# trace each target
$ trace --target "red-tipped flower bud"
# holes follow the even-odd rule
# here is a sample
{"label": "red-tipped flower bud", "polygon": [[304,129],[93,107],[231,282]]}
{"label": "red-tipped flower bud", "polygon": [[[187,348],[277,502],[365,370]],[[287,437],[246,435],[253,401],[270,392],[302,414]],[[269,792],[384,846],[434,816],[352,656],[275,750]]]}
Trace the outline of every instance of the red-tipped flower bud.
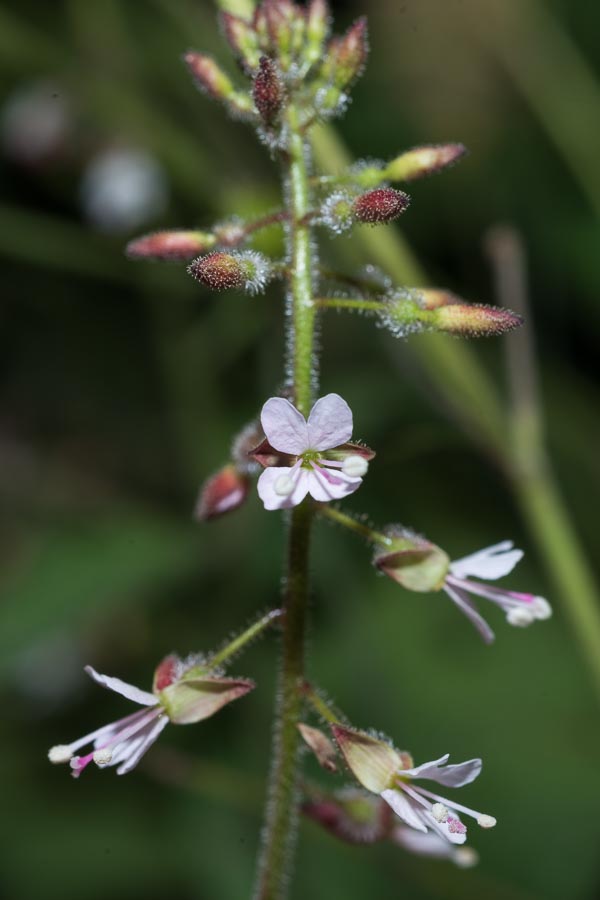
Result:
{"label": "red-tipped flower bud", "polygon": [[387,803],[380,798],[353,787],[347,787],[331,795],[313,792],[302,804],[302,813],[319,824],[340,840],[352,844],[369,845],[383,840],[388,834],[393,822],[393,813]]}
{"label": "red-tipped flower bud", "polygon": [[127,256],[133,259],[184,261],[192,259],[196,256],[209,250],[215,245],[216,239],[212,234],[195,231],[161,231],[137,238],[128,243],[126,250]]}
{"label": "red-tipped flower bud", "polygon": [[436,173],[458,162],[467,152],[465,145],[458,143],[450,143],[450,144],[423,146],[415,148],[404,153],[389,163],[383,174],[385,178],[394,181],[410,181]]}
{"label": "red-tipped flower bud", "polygon": [[282,106],[284,94],[283,86],[275,63],[270,57],[262,56],[259,63],[259,68],[254,80],[253,89],[253,96],[255,105],[261,117],[266,125],[272,125]]}
{"label": "red-tipped flower bud", "polygon": [[403,192],[390,188],[377,188],[361,195],[354,201],[353,208],[354,217],[360,222],[373,225],[387,223],[399,217],[408,207],[410,203],[410,197]]}
{"label": "red-tipped flower bud", "polygon": [[306,39],[306,50],[305,50],[307,61],[311,64],[315,63],[321,58],[324,42],[327,36],[330,16],[328,6],[325,0],[310,0],[307,10]]}
{"label": "red-tipped flower bud", "polygon": [[222,100],[226,99],[234,90],[232,82],[212,58],[194,51],[188,51],[184,56],[184,60],[196,84],[211,97]]}
{"label": "red-tipped flower bud", "polygon": [[214,291],[219,291],[238,288],[253,294],[263,290],[271,275],[271,266],[267,259],[261,254],[251,251],[241,253],[217,251],[193,261],[187,269],[190,275]]}
{"label": "red-tipped flower bud", "polygon": [[221,19],[224,35],[230,46],[239,59],[245,69],[253,71],[258,65],[261,54],[257,35],[253,26],[243,18],[224,11],[221,15]]}
{"label": "red-tipped flower bud", "polygon": [[445,305],[435,310],[433,325],[436,330],[470,337],[493,336],[500,335],[513,330],[523,324],[523,318],[507,309],[482,305],[461,304]]}
{"label": "red-tipped flower bud", "polygon": [[198,521],[209,521],[241,507],[247,498],[250,487],[250,480],[247,475],[240,472],[236,466],[229,464],[207,479],[201,489],[194,512],[194,518]]}
{"label": "red-tipped flower bud", "polygon": [[460,304],[464,302],[459,297],[452,293],[443,289],[420,289],[418,291],[420,306],[426,310],[433,310],[444,306]]}
{"label": "red-tipped flower bud", "polygon": [[366,62],[368,51],[367,21],[365,17],[361,17],[354,23],[343,37],[331,42],[330,47],[330,52],[332,56],[333,70],[333,80],[337,87],[344,89],[350,85],[362,72]]}

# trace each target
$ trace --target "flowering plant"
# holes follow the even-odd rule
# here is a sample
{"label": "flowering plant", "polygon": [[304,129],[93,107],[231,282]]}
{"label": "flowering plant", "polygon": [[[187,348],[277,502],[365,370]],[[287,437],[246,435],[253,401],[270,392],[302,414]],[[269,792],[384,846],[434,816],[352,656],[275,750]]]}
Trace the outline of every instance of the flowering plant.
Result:
{"label": "flowering plant", "polygon": [[[168,723],[191,724],[207,718],[254,687],[247,679],[225,678],[222,667],[275,621],[280,624],[282,653],[269,790],[255,892],[260,900],[274,900],[287,894],[299,808],[344,839],[368,842],[384,837],[413,852],[448,858],[467,866],[475,854],[457,854],[468,833],[459,815],[473,816],[482,828],[495,826],[495,820],[422,787],[419,780],[432,780],[449,787],[465,786],[481,773],[481,759],[446,766],[448,756],[419,766],[384,739],[358,729],[341,719],[305,679],[311,529],[317,516],[328,519],[364,537],[374,548],[374,566],[408,591],[423,593],[445,592],[489,642],[494,636],[470,598],[481,595],[502,608],[510,624],[522,626],[550,616],[550,606],[540,597],[490,587],[471,578],[495,579],[509,573],[523,554],[506,541],[453,563],[443,549],[403,526],[391,525],[379,531],[333,504],[358,491],[376,454],[363,443],[351,441],[354,425],[350,404],[335,392],[319,396],[319,322],[325,310],[363,311],[398,338],[429,331],[469,337],[503,334],[523,324],[510,310],[465,302],[446,291],[414,285],[394,285],[376,272],[344,274],[320,266],[316,236],[319,228],[336,235],[356,227],[386,226],[409,209],[410,196],[390,183],[410,182],[448,167],[465,155],[460,144],[416,147],[390,161],[359,164],[330,177],[313,172],[311,133],[314,126],[340,115],[347,107],[350,90],[364,68],[368,52],[366,19],[358,19],[342,37],[333,35],[326,1],[263,0],[252,5],[251,17],[222,13],[223,32],[247,80],[239,87],[210,56],[189,50],[183,58],[194,81],[207,96],[222,103],[230,114],[251,124],[283,172],[282,208],[251,222],[236,218],[209,228],[163,231],[135,239],[127,246],[130,258],[185,262],[190,276],[213,291],[231,290],[256,295],[277,279],[286,283],[286,358],[284,386],[264,403],[259,418],[244,427],[234,441],[230,460],[202,486],[195,517],[204,522],[232,512],[245,502],[258,475],[257,492],[267,511],[285,511],[289,548],[282,607],[265,615],[213,655],[185,659],[169,656],[157,668],[152,693],[87,669],[93,679],[143,708],[70,744],[51,748],[51,762],[69,762],[76,777],[91,763],[129,773]],[[301,780],[298,750],[303,739],[330,774],[344,768],[360,784],[343,793],[320,794]],[[251,246],[253,235],[272,224],[284,228],[286,257],[272,261]],[[308,707],[329,727],[331,736],[302,720]],[[367,814],[357,838],[355,811],[358,803]],[[86,744],[93,747],[85,756],[76,755]]]}

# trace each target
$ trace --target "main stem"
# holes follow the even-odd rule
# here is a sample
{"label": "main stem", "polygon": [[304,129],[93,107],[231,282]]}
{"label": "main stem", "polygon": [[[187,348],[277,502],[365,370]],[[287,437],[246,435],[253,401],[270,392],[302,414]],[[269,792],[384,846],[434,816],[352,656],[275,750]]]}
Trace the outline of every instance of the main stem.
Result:
{"label": "main stem", "polygon": [[[299,733],[296,727],[302,713],[306,623],[309,592],[308,563],[313,510],[307,501],[292,510],[289,527],[287,568],[283,601],[284,608],[281,669],[279,675],[272,761],[261,856],[255,893],[256,900],[280,900],[286,895],[297,827],[299,791],[298,780]],[[289,355],[288,371],[296,407],[307,417],[310,410],[317,379],[314,349],[316,316],[312,278],[315,264],[307,215],[310,209],[308,149],[301,132],[297,110],[292,103],[288,108],[289,145],[287,149],[286,193],[289,200],[288,256],[290,260],[289,307],[287,343]]]}

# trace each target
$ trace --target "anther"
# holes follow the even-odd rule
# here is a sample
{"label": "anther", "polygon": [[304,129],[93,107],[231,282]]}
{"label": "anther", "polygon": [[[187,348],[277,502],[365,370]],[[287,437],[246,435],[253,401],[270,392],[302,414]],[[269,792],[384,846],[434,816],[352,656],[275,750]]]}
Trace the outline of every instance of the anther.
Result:
{"label": "anther", "polygon": [[344,461],[342,467],[342,472],[349,477],[363,477],[367,473],[369,466],[368,461],[359,455],[355,454],[347,457]]}
{"label": "anther", "polygon": [[433,804],[431,809],[431,813],[433,817],[438,823],[442,823],[446,822],[448,818],[449,812],[448,808],[442,803],[437,802]]}
{"label": "anther", "polygon": [[275,493],[279,496],[284,497],[290,496],[294,490],[295,484],[294,480],[289,475],[283,474],[277,478],[274,484]]}
{"label": "anther", "polygon": [[477,824],[482,828],[487,829],[495,827],[497,821],[495,817],[485,814],[481,814],[477,820]]}
{"label": "anther", "polygon": [[93,755],[93,760],[96,765],[100,767],[106,766],[111,762],[112,758],[112,751],[108,748],[104,748],[95,751]]}
{"label": "anther", "polygon": [[51,763],[56,764],[63,764],[69,762],[73,755],[70,747],[66,745],[55,745],[48,752],[48,758]]}
{"label": "anther", "polygon": [[526,627],[532,624],[535,619],[534,611],[520,607],[508,610],[506,618],[509,624],[518,627]]}

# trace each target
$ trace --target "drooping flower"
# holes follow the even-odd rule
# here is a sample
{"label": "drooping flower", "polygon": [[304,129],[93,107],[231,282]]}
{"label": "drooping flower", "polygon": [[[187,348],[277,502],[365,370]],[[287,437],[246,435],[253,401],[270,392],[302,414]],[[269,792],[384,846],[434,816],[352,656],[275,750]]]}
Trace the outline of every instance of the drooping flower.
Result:
{"label": "drooping flower", "polygon": [[421,592],[444,591],[476,628],[486,643],[494,641],[494,632],[480,614],[470,595],[483,597],[498,605],[505,613],[509,624],[519,627],[526,627],[535,621],[550,618],[552,611],[547,599],[528,593],[516,592],[487,585],[466,576],[495,580],[509,574],[523,556],[523,551],[515,548],[512,541],[504,541],[452,562],[445,552],[425,538],[399,526],[390,526],[384,533],[388,539],[388,545],[377,550],[374,559],[375,565],[388,576],[410,590]]}
{"label": "drooping flower", "polygon": [[523,556],[523,551],[515,548],[513,542],[507,540],[486,548],[466,557],[450,562],[449,570],[444,583],[444,590],[453,601],[475,626],[485,641],[489,643],[494,640],[494,633],[479,613],[470,595],[482,597],[491,601],[497,605],[505,612],[508,624],[519,627],[526,627],[535,621],[548,619],[552,614],[551,606],[545,598],[528,593],[516,592],[486,585],[465,576],[472,576],[489,580],[495,580],[510,573]]}
{"label": "drooping flower", "polygon": [[353,427],[353,417],[349,406],[339,395],[332,393],[318,400],[313,407],[307,420],[286,398],[272,397],[263,405],[261,420],[266,439],[252,454],[265,468],[258,481],[258,493],[267,510],[290,508],[297,505],[309,494],[317,501],[324,502],[340,499],[354,492],[360,485],[374,454],[368,447],[349,443]]}
{"label": "drooping flower", "polygon": [[[131,771],[158,737],[169,721],[175,724],[191,724],[210,717],[222,707],[252,690],[255,683],[246,680],[217,677],[193,659],[185,661],[171,654],[161,662],[155,672],[152,692],[147,692],[116,678],[100,674],[88,665],[84,670],[99,684],[140,705],[142,709],[126,717],[102,727],[67,745],[58,745],[51,748],[47,756],[52,764],[69,763],[75,778],[93,761],[98,767],[117,766],[117,774],[121,775]],[[93,748],[84,755],[76,754],[89,744]]]}
{"label": "drooping flower", "polygon": [[450,844],[462,844],[466,841],[467,828],[460,818],[460,813],[475,819],[481,828],[495,827],[496,821],[494,817],[481,813],[443,797],[417,784],[420,779],[434,781],[448,787],[461,787],[475,780],[483,767],[481,759],[472,759],[456,765],[447,765],[448,754],[436,760],[415,766],[409,754],[398,751],[385,741],[362,732],[339,725],[332,725],[332,731],[348,767],[363,787],[381,797],[404,823],[419,832],[426,834],[432,832]]}

